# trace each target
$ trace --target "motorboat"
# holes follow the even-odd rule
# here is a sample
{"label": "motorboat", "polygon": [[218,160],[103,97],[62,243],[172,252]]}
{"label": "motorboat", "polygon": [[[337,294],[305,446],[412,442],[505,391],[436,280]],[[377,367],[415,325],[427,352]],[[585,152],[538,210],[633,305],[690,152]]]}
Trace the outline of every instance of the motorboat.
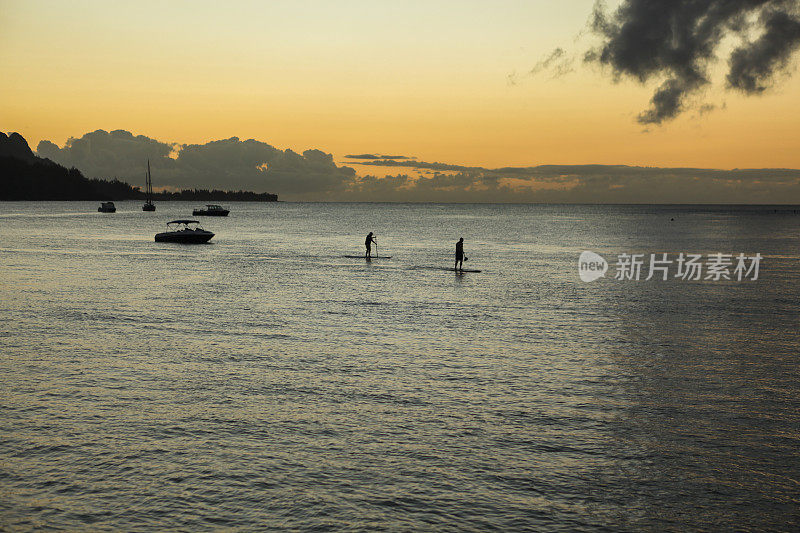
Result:
{"label": "motorboat", "polygon": [[208,242],[215,234],[202,228],[197,220],[182,220],[171,221],[167,223],[167,231],[155,235],[155,242],[166,242],[190,244],[199,244]]}
{"label": "motorboat", "polygon": [[155,206],[152,202],[152,185],[149,158],[147,164],[146,187],[146,201],[142,208],[143,211],[148,212],[152,212],[156,210]]}
{"label": "motorboat", "polygon": [[229,210],[225,209],[219,205],[211,204],[207,204],[204,210],[203,208],[193,210],[193,216],[228,216]]}
{"label": "motorboat", "polygon": [[98,207],[98,212],[107,213],[112,213],[116,212],[116,208],[113,202],[102,202],[100,207]]}

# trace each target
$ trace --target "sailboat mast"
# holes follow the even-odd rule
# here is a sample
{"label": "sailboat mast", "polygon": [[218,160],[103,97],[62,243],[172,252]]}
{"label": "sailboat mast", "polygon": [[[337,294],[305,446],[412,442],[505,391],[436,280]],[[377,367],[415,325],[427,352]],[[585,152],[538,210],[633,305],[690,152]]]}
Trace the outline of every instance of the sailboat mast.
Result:
{"label": "sailboat mast", "polygon": [[157,210],[152,202],[152,182],[150,164],[148,157],[147,163],[146,184],[146,201],[142,208],[143,211],[151,212]]}
{"label": "sailboat mast", "polygon": [[152,186],[151,175],[149,159],[148,158],[147,164],[148,168],[147,175],[147,197],[148,201],[152,201]]}

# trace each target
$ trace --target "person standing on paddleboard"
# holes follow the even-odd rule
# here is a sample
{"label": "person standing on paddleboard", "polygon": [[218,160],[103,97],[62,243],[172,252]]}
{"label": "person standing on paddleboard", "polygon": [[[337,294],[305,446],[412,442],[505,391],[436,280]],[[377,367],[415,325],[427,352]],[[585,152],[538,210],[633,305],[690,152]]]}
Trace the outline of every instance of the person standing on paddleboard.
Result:
{"label": "person standing on paddleboard", "polygon": [[367,236],[365,242],[366,251],[365,254],[365,258],[369,259],[371,255],[371,244],[373,243],[377,244],[373,236],[373,232],[370,232]]}
{"label": "person standing on paddleboard", "polygon": [[464,251],[463,250],[463,238],[462,236],[456,244],[455,257],[455,263],[454,270],[463,270]]}

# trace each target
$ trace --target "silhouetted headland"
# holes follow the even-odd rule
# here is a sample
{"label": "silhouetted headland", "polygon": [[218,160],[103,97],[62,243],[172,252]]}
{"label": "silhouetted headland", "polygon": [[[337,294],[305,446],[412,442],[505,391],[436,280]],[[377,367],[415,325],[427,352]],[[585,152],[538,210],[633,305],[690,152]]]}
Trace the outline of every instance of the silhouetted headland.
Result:
{"label": "silhouetted headland", "polygon": [[[120,180],[88,179],[75,167],[68,169],[48,159],[36,156],[31,150],[26,140],[18,133],[7,134],[0,132],[0,200],[7,201],[46,200],[145,200],[145,193],[140,189]],[[256,201],[269,202],[278,200],[277,194],[246,191],[231,191],[200,189],[187,189],[174,192],[153,192],[152,200],[171,201]]]}

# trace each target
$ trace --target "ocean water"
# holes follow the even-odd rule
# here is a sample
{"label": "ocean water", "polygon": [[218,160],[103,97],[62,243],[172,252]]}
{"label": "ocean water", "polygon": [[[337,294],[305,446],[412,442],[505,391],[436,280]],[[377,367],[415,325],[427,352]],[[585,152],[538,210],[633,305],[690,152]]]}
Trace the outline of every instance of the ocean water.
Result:
{"label": "ocean water", "polygon": [[[202,220],[216,235],[209,245],[183,246],[152,241],[166,221],[191,214],[192,204],[158,202],[156,213],[143,213],[139,202],[117,202],[117,214],[99,214],[95,202],[0,203],[0,530],[121,530],[576,531],[797,530],[800,526],[800,209],[789,207],[230,203],[231,216]],[[616,280],[613,267],[620,253],[762,254],[758,280]],[[587,284],[578,277],[578,255],[593,250],[612,263],[605,277]],[[431,268],[452,266],[454,242],[463,235],[471,273],[460,274]],[[345,259],[344,254],[360,254],[368,231],[375,232],[383,260]]]}

